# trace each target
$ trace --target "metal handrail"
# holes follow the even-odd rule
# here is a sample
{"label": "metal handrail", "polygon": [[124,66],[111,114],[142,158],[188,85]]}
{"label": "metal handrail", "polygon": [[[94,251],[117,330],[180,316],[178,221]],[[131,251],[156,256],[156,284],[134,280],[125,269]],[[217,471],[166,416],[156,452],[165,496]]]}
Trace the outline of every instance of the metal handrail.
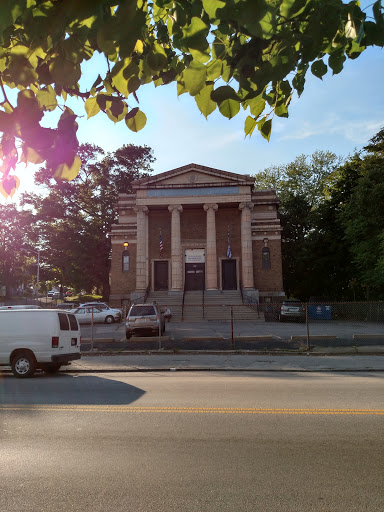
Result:
{"label": "metal handrail", "polygon": [[181,320],[183,321],[184,312],[184,308],[185,294],[185,280],[184,283],[183,292],[182,303]]}
{"label": "metal handrail", "polygon": [[205,289],[203,285],[202,294],[202,306],[203,316],[203,320],[205,317]]}
{"label": "metal handrail", "polygon": [[150,290],[150,283],[148,283],[144,296],[144,303],[148,302],[147,301]]}
{"label": "metal handrail", "polygon": [[242,281],[240,280],[239,284],[241,296],[242,302],[244,305],[244,301],[243,290]]}

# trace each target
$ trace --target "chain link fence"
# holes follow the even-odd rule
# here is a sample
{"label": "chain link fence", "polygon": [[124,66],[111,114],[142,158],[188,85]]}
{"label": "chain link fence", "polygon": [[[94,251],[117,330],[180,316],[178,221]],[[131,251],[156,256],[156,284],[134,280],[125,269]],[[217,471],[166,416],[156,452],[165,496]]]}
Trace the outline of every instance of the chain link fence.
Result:
{"label": "chain link fence", "polygon": [[232,305],[210,305],[192,304],[184,306],[172,306],[172,324],[181,322],[181,325],[188,325],[190,334],[186,333],[187,328],[172,328],[173,337],[179,342],[193,342],[196,347],[208,346],[201,343],[202,339],[210,343],[210,348],[217,349],[225,348],[238,350],[255,349],[267,350],[271,349],[313,351],[323,347],[356,347],[384,346],[384,302],[353,302],[301,303],[295,302],[289,304],[275,303]]}

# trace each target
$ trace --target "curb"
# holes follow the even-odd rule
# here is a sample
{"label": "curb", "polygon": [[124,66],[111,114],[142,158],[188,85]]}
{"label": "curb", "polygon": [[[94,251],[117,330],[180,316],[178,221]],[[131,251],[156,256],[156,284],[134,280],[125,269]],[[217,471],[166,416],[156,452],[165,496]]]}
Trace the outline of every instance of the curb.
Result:
{"label": "curb", "polygon": [[75,369],[62,370],[61,373],[71,373],[75,374],[80,373],[139,373],[162,372],[255,372],[264,373],[268,372],[279,373],[324,373],[322,372],[333,373],[380,372],[384,372],[384,369],[376,369],[372,368],[362,369],[345,368],[341,369],[326,368],[308,369],[283,369],[279,368],[273,369],[235,368],[226,368],[208,367],[204,368],[200,367],[172,367],[166,368],[162,367],[158,368],[138,368],[116,369],[85,369],[73,370]]}
{"label": "curb", "polygon": [[123,350],[119,351],[107,350],[104,351],[96,349],[94,352],[86,351],[81,352],[82,357],[85,356],[89,357],[102,356],[148,355],[203,355],[242,355],[273,356],[312,356],[316,357],[329,356],[357,356],[361,355],[366,356],[384,356],[384,352],[356,352],[355,350],[350,352],[307,352],[306,350],[298,351],[276,351],[236,350],[219,351],[211,350],[158,350],[154,349],[142,350]]}

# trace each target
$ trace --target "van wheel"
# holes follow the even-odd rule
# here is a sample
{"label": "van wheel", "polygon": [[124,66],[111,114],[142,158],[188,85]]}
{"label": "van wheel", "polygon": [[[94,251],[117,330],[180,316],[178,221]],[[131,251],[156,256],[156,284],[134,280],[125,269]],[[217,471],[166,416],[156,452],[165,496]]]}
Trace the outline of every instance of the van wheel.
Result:
{"label": "van wheel", "polygon": [[56,373],[60,370],[61,366],[61,364],[55,363],[57,364],[54,363],[50,364],[41,365],[41,369],[46,373],[48,374],[52,374]]}
{"label": "van wheel", "polygon": [[20,353],[14,357],[11,364],[13,373],[16,377],[21,378],[26,378],[30,377],[35,373],[36,367],[35,360],[32,354],[28,353]]}
{"label": "van wheel", "polygon": [[105,319],[105,323],[110,324],[112,324],[114,322],[114,318],[111,316],[107,316]]}

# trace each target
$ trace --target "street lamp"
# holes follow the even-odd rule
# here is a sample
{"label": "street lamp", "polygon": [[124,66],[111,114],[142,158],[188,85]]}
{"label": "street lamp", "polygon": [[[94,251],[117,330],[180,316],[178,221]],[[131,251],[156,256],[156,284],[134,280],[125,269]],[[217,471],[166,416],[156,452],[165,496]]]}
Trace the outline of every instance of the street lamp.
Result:
{"label": "street lamp", "polygon": [[36,291],[36,295],[38,298],[39,283],[39,279],[40,261],[40,252],[39,248],[37,251],[31,249],[21,248],[21,250],[27,252],[31,252],[37,255],[37,272]]}

